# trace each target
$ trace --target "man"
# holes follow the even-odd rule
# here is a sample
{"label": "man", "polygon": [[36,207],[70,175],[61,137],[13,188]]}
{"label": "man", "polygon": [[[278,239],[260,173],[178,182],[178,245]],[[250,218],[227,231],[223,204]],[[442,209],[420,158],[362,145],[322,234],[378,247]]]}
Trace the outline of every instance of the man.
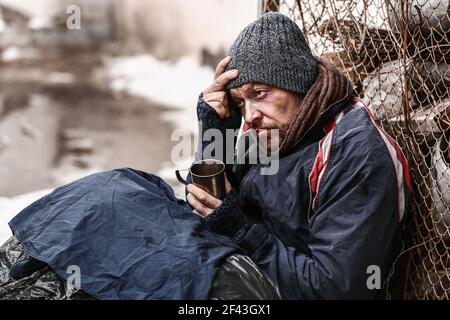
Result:
{"label": "man", "polygon": [[200,95],[197,110],[203,131],[214,128],[222,131],[239,128],[242,114],[246,127],[256,130],[259,137],[271,129],[279,129],[280,143],[279,171],[274,175],[260,175],[261,165],[252,165],[249,170],[237,177],[228,169],[227,174],[233,186],[223,201],[215,198],[193,184],[187,186],[187,200],[193,209],[204,218],[216,233],[230,237],[278,284],[282,297],[288,299],[312,299],[373,298],[381,295],[380,282],[385,280],[391,266],[403,219],[407,216],[409,195],[411,186],[407,163],[398,146],[376,123],[368,110],[360,100],[354,96],[350,82],[333,66],[313,56],[298,26],[286,16],[276,13],[268,13],[245,28],[232,46],[227,57],[218,64],[213,83]]}
{"label": "man", "polygon": [[[240,297],[241,288],[250,288],[254,296],[271,299],[280,296],[286,299],[372,298],[383,292],[379,288],[390,268],[402,221],[407,214],[410,184],[407,165],[397,145],[377,125],[365,107],[352,93],[351,84],[332,66],[314,57],[295,23],[282,15],[271,12],[251,24],[241,33],[226,58],[218,65],[214,83],[201,94],[197,108],[203,131],[210,129],[239,129],[242,115],[248,128],[257,132],[259,139],[267,136],[276,141],[270,129],[279,130],[279,170],[273,175],[262,174],[262,170],[271,163],[228,165],[228,193],[223,200],[216,199],[192,184],[187,187],[187,202],[176,198],[170,186],[158,176],[128,168],[93,174],[56,189],[23,210],[9,223],[14,235],[5,248],[0,248],[0,257],[19,257],[13,261],[0,259],[0,273],[7,275],[0,280],[0,299],[3,292],[10,296],[28,280],[44,282],[48,275],[45,270],[52,270],[52,278],[58,277],[74,284],[73,288],[98,299],[196,299]],[[245,254],[245,264],[235,264],[235,254]],[[227,272],[236,276],[240,281],[228,281]],[[35,295],[36,289],[31,285],[26,289]],[[266,285],[264,276],[270,276],[270,285]],[[62,297],[71,297],[64,288]],[[250,278],[246,270],[255,270]],[[255,286],[253,279],[263,280]],[[272,281],[277,284],[279,291],[273,288]],[[235,266],[224,265],[224,260]],[[265,271],[261,273],[254,263]]]}

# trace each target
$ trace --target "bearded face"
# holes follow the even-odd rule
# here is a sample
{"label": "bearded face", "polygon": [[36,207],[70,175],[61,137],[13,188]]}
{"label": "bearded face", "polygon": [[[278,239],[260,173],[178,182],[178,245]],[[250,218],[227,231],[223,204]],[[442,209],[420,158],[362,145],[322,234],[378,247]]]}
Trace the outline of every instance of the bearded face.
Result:
{"label": "bearded face", "polygon": [[243,117],[249,128],[255,130],[256,135],[260,143],[260,147],[265,147],[269,153],[278,149],[285,137],[290,123],[300,102],[300,98],[292,92],[288,91],[264,84],[249,83],[230,90],[230,95],[234,104],[239,108]]}

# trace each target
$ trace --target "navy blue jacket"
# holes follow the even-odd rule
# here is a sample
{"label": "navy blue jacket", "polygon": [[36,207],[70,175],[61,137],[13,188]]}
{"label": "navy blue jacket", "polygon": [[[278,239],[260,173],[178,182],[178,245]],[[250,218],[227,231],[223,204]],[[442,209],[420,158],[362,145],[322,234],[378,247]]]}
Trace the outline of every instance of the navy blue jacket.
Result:
{"label": "navy blue jacket", "polygon": [[[373,273],[372,265],[380,268],[382,282],[386,280],[399,239],[403,219],[407,216],[410,193],[410,181],[407,163],[397,144],[376,123],[373,117],[362,101],[354,96],[350,84],[347,95],[341,100],[334,103],[290,153],[280,158],[278,174],[272,175],[261,175],[260,170],[264,165],[252,165],[243,178],[238,176],[240,205],[241,209],[251,222],[242,227],[235,239],[257,265],[263,269],[278,285],[284,299],[370,299],[378,296],[383,290],[368,290],[367,280]],[[198,116],[210,113],[212,108],[199,97]]]}

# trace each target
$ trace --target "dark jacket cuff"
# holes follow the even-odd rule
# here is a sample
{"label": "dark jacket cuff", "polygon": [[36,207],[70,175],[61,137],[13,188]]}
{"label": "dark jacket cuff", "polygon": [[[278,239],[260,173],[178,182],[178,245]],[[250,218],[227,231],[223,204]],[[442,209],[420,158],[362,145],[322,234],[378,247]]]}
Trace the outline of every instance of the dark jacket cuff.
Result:
{"label": "dark jacket cuff", "polygon": [[206,220],[213,231],[219,234],[239,239],[241,237],[245,235],[245,230],[250,224],[250,223],[246,215],[244,214],[239,205],[239,197],[236,192],[232,189],[227,195],[223,201],[222,205],[214,210],[211,214],[206,217]]}

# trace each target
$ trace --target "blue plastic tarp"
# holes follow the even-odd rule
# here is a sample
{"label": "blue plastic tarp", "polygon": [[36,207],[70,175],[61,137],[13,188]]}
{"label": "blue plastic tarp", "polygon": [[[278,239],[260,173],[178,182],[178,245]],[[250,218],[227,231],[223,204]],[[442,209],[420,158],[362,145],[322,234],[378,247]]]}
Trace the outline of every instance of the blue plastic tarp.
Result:
{"label": "blue plastic tarp", "polygon": [[157,176],[132,169],[126,168],[91,175],[57,189],[20,212],[10,223],[11,230],[24,247],[27,254],[34,258],[45,262],[60,276],[67,280],[79,267],[81,289],[99,299],[206,299],[213,282],[217,267],[223,259],[239,250],[231,239],[215,234],[201,218],[193,213],[191,208],[185,201],[177,199],[169,185]]}

